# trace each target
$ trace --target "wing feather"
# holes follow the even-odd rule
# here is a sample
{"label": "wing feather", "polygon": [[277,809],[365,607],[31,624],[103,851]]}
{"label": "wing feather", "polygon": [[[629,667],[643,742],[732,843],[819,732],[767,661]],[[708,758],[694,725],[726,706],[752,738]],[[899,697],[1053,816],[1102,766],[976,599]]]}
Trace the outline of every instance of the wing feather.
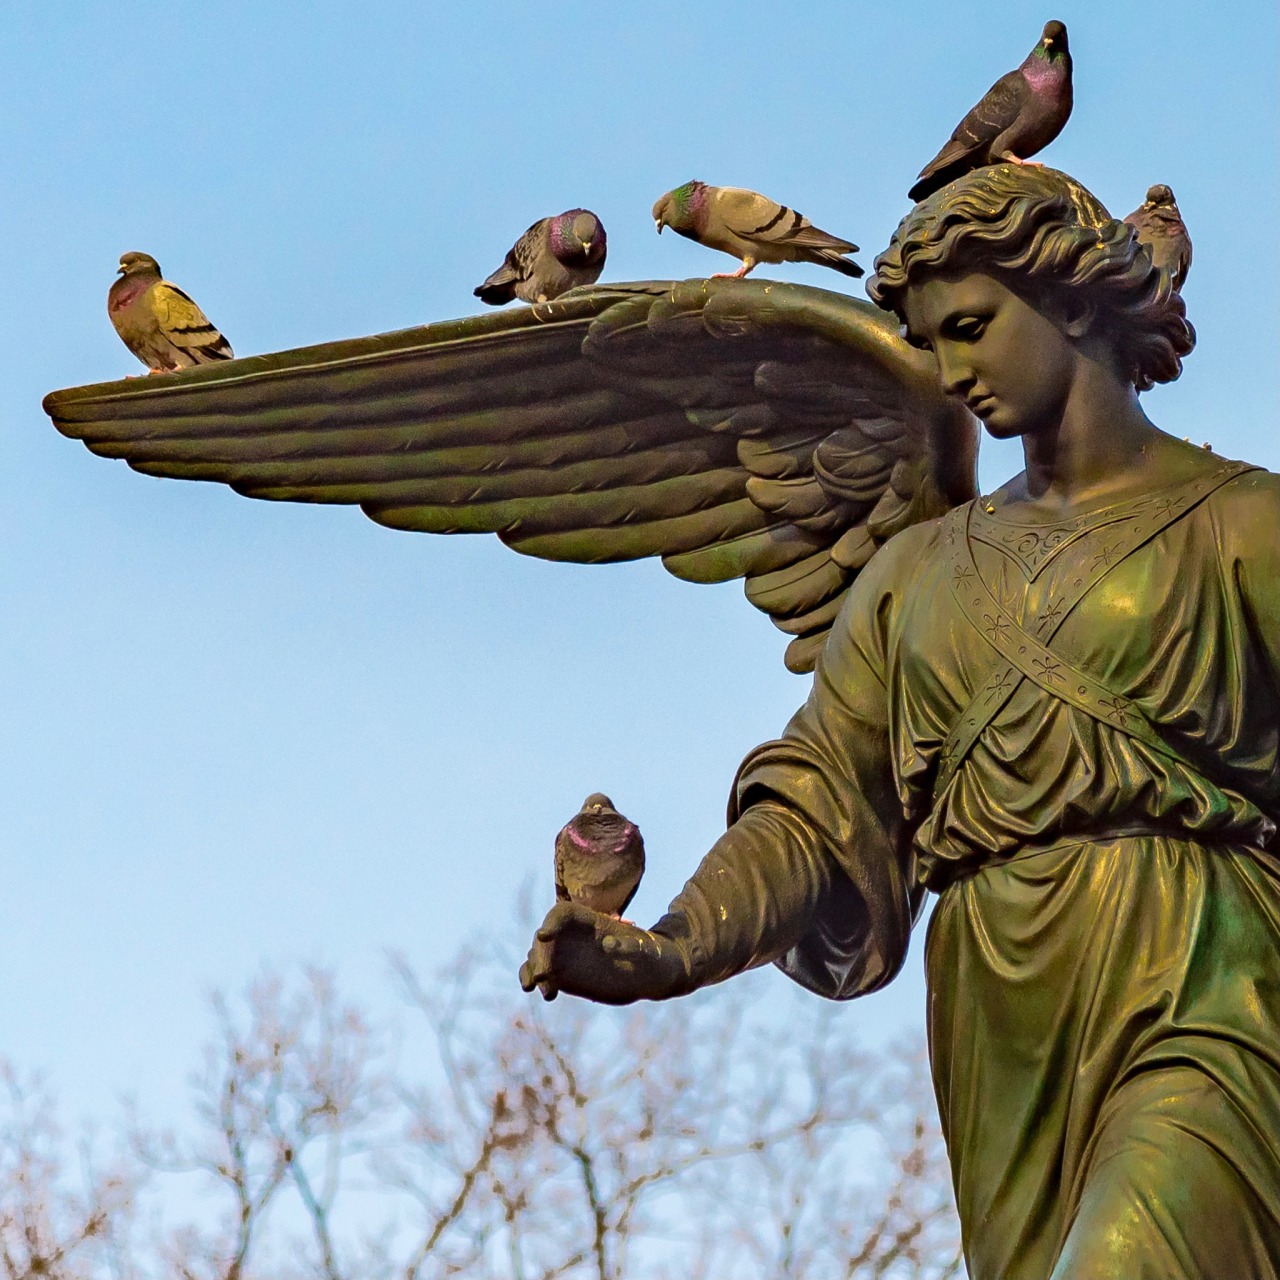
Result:
{"label": "wing feather", "polygon": [[491,532],[518,552],[547,559],[591,563],[659,556],[673,575],[697,583],[744,578],[747,597],[789,635],[788,667],[809,670],[851,581],[886,536],[973,494],[976,425],[938,392],[932,358],[908,347],[889,318],[847,295],[755,280],[640,283],[580,290],[540,306],[204,367],[167,376],[53,393],[44,404],[60,431],[147,474],[221,482],[252,498],[353,504],[387,527],[440,533]]}

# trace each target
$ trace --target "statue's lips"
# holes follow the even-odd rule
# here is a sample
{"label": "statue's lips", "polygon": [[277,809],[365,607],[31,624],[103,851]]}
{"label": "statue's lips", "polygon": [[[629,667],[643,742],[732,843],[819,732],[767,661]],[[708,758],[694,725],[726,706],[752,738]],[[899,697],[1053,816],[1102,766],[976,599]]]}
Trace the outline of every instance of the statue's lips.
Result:
{"label": "statue's lips", "polygon": [[996,401],[994,396],[986,394],[966,398],[965,402],[968,409],[977,417],[984,418],[990,414],[996,407]]}

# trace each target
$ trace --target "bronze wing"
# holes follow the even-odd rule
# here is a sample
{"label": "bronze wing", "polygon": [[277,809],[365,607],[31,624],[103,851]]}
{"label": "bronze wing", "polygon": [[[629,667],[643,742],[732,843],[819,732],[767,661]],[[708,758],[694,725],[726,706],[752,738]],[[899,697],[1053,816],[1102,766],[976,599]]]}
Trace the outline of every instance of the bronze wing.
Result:
{"label": "bronze wing", "polygon": [[786,665],[796,673],[811,670],[848,585],[879,544],[907,525],[939,514],[974,494],[977,422],[938,390],[932,356],[907,346],[891,318],[867,303],[825,290],[756,280],[695,280],[592,287],[539,306],[240,360],[184,372],[55,392],[43,404],[60,431],[149,475],[217,481],[258,499],[355,504],[384,526],[438,533],[495,533],[518,552],[554,560],[594,563],[658,556],[675,576],[698,583],[744,578],[747,597],[790,636]]}

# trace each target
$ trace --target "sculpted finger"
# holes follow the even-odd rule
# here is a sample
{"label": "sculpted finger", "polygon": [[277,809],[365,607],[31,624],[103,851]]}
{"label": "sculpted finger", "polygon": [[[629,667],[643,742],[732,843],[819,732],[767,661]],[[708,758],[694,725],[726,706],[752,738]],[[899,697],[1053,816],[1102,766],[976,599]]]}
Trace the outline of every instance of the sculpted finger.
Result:
{"label": "sculpted finger", "polygon": [[591,926],[594,913],[578,904],[567,902],[557,902],[551,909],[536,932],[535,937],[539,942],[551,942],[572,926]]}

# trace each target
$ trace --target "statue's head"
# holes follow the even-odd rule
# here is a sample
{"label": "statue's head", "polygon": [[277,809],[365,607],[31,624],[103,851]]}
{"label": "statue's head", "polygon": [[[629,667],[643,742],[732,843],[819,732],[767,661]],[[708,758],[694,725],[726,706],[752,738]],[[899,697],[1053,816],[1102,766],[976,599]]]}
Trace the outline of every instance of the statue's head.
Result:
{"label": "statue's head", "polygon": [[1043,166],[1002,164],[979,169],[945,186],[916,206],[900,223],[888,248],[877,259],[867,287],[870,298],[908,323],[909,299],[917,301],[931,281],[963,282],[966,277],[984,277],[1009,290],[1075,340],[1084,338],[1108,351],[1115,373],[1141,390],[1179,377],[1182,358],[1194,347],[1195,335],[1168,274],[1158,271],[1128,225],[1112,217],[1094,195],[1068,175]]}

